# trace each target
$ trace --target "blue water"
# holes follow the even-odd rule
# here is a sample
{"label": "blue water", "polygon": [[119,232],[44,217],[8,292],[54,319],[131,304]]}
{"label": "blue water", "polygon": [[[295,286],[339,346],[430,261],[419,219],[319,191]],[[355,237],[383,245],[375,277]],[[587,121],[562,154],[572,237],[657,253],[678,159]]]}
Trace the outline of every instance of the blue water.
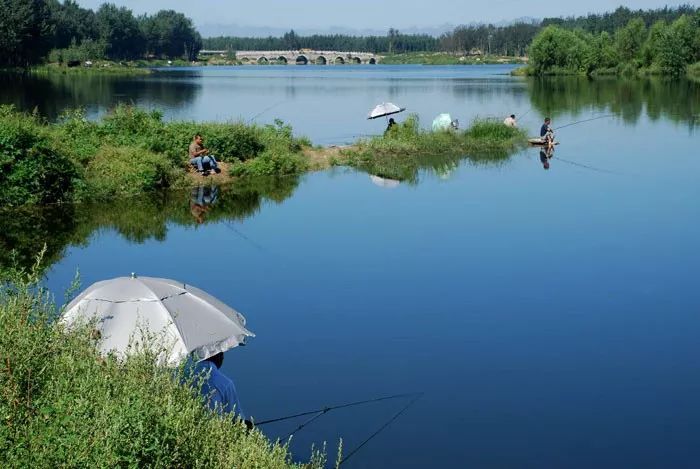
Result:
{"label": "blue water", "polygon": [[[500,467],[696,467],[700,456],[700,316],[700,291],[697,287],[700,188],[697,125],[677,101],[668,103],[667,110],[650,118],[651,101],[643,100],[635,116],[604,118],[560,130],[560,145],[544,171],[537,149],[528,149],[495,166],[475,166],[465,161],[450,172],[421,172],[418,183],[389,189],[374,185],[368,175],[343,168],[305,175],[293,195],[281,202],[267,201],[248,219],[188,226],[171,223],[163,239],[132,243],[110,228],[95,232],[86,245],[70,246],[48,273],[48,285],[60,293],[79,267],[83,284],[131,273],[173,278],[202,287],[243,313],[257,338],[227,353],[223,370],[235,379],[244,409],[258,420],[394,393],[421,391],[426,394],[349,460],[347,468]],[[462,85],[465,100],[485,111],[534,107],[523,123],[535,132],[546,109],[536,103],[524,81],[499,75],[500,68],[477,68],[476,76],[455,68],[411,68],[409,74],[392,78],[394,68],[361,73],[349,68],[327,68],[330,82],[317,78],[307,87],[309,68],[289,67],[278,77],[274,68],[216,70],[202,79],[198,105],[220,114],[215,98],[238,86],[228,74],[260,84],[259,96],[240,96],[240,110],[248,100],[273,101],[284,94],[344,96],[337,83],[346,83],[348,95],[376,80],[381,89],[394,79],[396,92],[386,96],[428,116]],[[328,442],[331,461],[341,436],[346,454],[398,412],[407,401],[395,400],[331,412],[301,430],[290,445],[297,459],[307,458],[312,443]],[[369,129],[361,114],[380,95],[373,87],[329,114],[333,119],[312,120],[319,107],[296,104],[299,119],[289,119],[295,127],[314,129],[319,140]],[[626,98],[554,110],[556,126],[609,113]],[[284,436],[304,420],[263,427],[271,438]],[[268,82],[290,81],[289,90],[271,84],[269,93],[261,91]],[[464,116],[477,113],[476,108],[461,108]]]}

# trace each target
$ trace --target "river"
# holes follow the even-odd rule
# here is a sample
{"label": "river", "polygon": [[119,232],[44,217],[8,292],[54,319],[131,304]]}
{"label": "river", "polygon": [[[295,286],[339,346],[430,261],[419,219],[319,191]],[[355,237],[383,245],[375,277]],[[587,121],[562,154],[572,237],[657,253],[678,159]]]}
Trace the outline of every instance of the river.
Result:
{"label": "river", "polygon": [[[56,118],[65,107],[82,106],[95,118],[119,101],[162,109],[167,119],[218,120],[242,119],[265,124],[280,117],[316,144],[340,144],[383,131],[385,122],[365,120],[373,105],[389,100],[419,115],[425,127],[439,112],[449,112],[465,124],[475,117],[516,115],[534,135],[546,114],[561,128],[557,135],[561,143],[550,159],[531,147],[496,165],[462,162],[421,171],[415,181],[395,183],[342,167],[245,188],[202,188],[98,205],[3,213],[0,244],[6,252],[15,247],[26,262],[42,243],[48,242],[46,282],[58,294],[66,288],[79,268],[82,284],[129,274],[173,278],[201,287],[242,312],[257,337],[226,354],[225,371],[235,379],[245,411],[259,420],[396,393],[424,392],[418,400],[347,461],[350,468],[417,467],[694,467],[700,459],[700,340],[700,291],[697,287],[700,231],[699,85],[688,81],[551,79],[539,80],[509,77],[510,66],[441,66],[253,67],[168,69],[147,77],[100,77],[4,78],[0,100]],[[408,401],[392,400],[330,412],[298,432],[291,445],[296,458],[306,458],[312,445],[327,441],[331,458],[341,436],[346,454],[390,420]],[[285,436],[304,420],[264,427],[270,438]]]}

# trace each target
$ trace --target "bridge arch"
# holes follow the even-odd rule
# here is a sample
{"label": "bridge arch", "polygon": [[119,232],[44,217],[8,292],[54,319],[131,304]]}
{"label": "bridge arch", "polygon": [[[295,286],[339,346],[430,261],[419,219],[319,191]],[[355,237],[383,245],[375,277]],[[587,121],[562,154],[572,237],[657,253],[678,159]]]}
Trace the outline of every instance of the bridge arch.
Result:
{"label": "bridge arch", "polygon": [[327,59],[322,55],[321,55],[316,58],[315,63],[318,65],[326,65],[327,63]]}
{"label": "bridge arch", "polygon": [[376,64],[376,59],[374,58],[370,58],[368,63],[373,65]]}
{"label": "bridge arch", "polygon": [[269,62],[267,58],[263,56],[257,59],[257,63],[261,65],[267,65]]}
{"label": "bridge arch", "polygon": [[334,61],[336,65],[337,64],[345,64],[345,59],[343,57],[339,56],[337,57],[336,57]]}
{"label": "bridge arch", "polygon": [[307,57],[304,55],[299,55],[296,59],[295,61],[297,65],[307,65],[309,61]]}
{"label": "bridge arch", "polygon": [[288,62],[287,58],[284,56],[279,56],[276,61],[280,64],[285,64],[285,66]]}
{"label": "bridge arch", "polygon": [[354,57],[351,59],[352,63],[357,64],[361,64],[362,62],[360,58],[358,57]]}

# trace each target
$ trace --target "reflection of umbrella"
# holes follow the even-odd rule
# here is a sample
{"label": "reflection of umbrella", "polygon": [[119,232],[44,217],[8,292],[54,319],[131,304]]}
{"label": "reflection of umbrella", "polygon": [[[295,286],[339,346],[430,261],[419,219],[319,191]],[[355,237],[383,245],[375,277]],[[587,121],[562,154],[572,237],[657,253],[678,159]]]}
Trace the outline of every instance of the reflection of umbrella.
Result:
{"label": "reflection of umbrella", "polygon": [[432,131],[450,130],[453,119],[448,113],[444,113],[437,116],[433,121],[432,126]]}
{"label": "reflection of umbrella", "polygon": [[380,176],[371,175],[370,178],[372,182],[376,185],[380,187],[393,189],[399,186],[400,181],[379,177]]}
{"label": "reflection of umbrella", "polygon": [[387,116],[401,112],[405,110],[405,108],[401,108],[392,103],[383,103],[376,106],[368,115],[368,119],[375,119],[381,117]]}
{"label": "reflection of umbrella", "polygon": [[244,343],[246,337],[255,335],[245,328],[245,319],[241,314],[200,289],[173,280],[145,277],[136,277],[132,274],[132,278],[122,277],[93,284],[70,303],[60,321],[69,326],[97,319],[96,327],[101,339],[100,348],[103,355],[112,351],[123,357],[130,349],[130,344],[137,349],[145,346],[159,354],[159,360],[170,366],[176,366],[190,354],[200,360]]}

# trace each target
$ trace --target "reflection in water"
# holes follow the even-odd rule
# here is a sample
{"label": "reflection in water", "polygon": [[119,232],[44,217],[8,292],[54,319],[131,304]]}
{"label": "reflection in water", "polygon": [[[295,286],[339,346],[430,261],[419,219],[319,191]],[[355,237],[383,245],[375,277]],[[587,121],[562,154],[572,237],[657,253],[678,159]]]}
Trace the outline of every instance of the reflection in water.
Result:
{"label": "reflection in water", "polygon": [[208,223],[228,222],[247,218],[258,212],[266,201],[279,203],[290,196],[299,183],[297,178],[271,179],[267,178],[234,187],[199,186],[187,192],[172,191],[113,201],[108,203],[24,208],[13,209],[11,213],[6,210],[0,212],[0,278],[11,268],[27,269],[35,263],[37,255],[47,246],[42,262],[42,270],[61,260],[67,247],[87,244],[93,233],[105,230],[113,230],[132,243],[142,243],[151,239],[162,241],[166,240],[169,224],[184,225],[197,225]]}
{"label": "reflection in water", "polygon": [[539,156],[540,154],[540,162],[542,163],[544,171],[550,169],[550,164],[549,160],[554,156],[554,147],[548,146],[540,149]]}
{"label": "reflection in water", "polygon": [[691,130],[698,124],[694,116],[700,112],[700,84],[687,80],[673,80],[657,78],[626,80],[617,78],[605,79],[591,79],[575,77],[529,78],[527,82],[533,107],[542,114],[554,117],[562,115],[578,114],[595,110],[599,112],[612,112],[628,124],[636,123],[645,112],[653,122],[663,117],[675,122],[686,123]]}
{"label": "reflection in water", "polygon": [[201,88],[201,83],[196,81],[174,80],[162,75],[125,77],[121,76],[80,74],[66,75],[55,73],[39,75],[16,73],[0,73],[0,104],[14,104],[18,109],[30,111],[37,109],[40,114],[52,120],[56,119],[67,109],[83,107],[87,110],[89,115],[94,116],[120,103],[141,104],[166,109],[189,105],[194,101]]}
{"label": "reflection in water", "polygon": [[372,183],[380,187],[392,189],[396,188],[400,185],[400,181],[382,177],[374,175],[370,175],[370,180],[371,178]]}
{"label": "reflection in water", "polygon": [[202,224],[205,220],[205,213],[211,208],[218,198],[218,186],[203,186],[199,186],[191,189],[190,211],[197,223]]}

